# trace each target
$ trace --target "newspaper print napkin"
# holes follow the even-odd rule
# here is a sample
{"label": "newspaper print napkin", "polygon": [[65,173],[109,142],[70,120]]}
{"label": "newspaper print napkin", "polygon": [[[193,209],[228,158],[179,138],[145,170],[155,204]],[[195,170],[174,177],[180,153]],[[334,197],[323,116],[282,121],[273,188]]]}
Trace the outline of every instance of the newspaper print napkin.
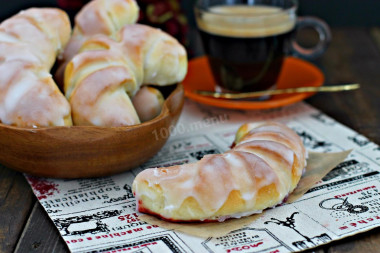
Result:
{"label": "newspaper print napkin", "polygon": [[[158,154],[147,163],[131,171],[109,177],[88,179],[66,180],[42,178],[26,176],[35,194],[66,242],[71,252],[235,252],[269,252],[273,253],[302,251],[311,248],[380,226],[380,148],[363,136],[344,126],[317,110],[302,102],[290,106],[264,111],[256,111],[224,110],[187,101],[176,128],[171,130],[171,138]],[[163,228],[141,220],[135,209],[135,202],[131,190],[131,184],[136,174],[146,168],[156,166],[166,166],[197,161],[205,154],[219,153],[228,150],[238,126],[248,121],[263,121],[274,120],[284,122],[300,135],[307,149],[314,152],[339,152],[352,149],[350,155],[310,189],[299,200],[266,211],[259,217],[246,226],[242,226],[226,235],[205,238]],[[169,129],[161,129],[155,134],[168,134]]]}

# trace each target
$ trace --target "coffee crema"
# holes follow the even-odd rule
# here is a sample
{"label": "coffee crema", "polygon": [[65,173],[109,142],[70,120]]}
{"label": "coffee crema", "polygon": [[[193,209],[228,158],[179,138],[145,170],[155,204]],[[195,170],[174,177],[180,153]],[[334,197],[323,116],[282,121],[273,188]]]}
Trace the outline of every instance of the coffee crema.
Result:
{"label": "coffee crema", "polygon": [[252,91],[269,89],[274,86],[278,78],[284,58],[288,53],[290,49],[290,44],[295,26],[295,14],[277,7],[265,6],[250,6],[236,5],[234,6],[217,6],[210,8],[209,12],[204,12],[197,17],[197,21],[205,51],[207,55],[216,83],[224,90],[231,91]]}
{"label": "coffee crema", "polygon": [[230,37],[259,37],[282,34],[294,29],[296,21],[295,13],[284,11],[282,8],[269,6],[251,5],[227,5],[225,6],[215,6],[210,8],[208,12],[202,13],[202,17],[197,19],[197,22],[199,29],[212,34],[218,35],[222,35]]}

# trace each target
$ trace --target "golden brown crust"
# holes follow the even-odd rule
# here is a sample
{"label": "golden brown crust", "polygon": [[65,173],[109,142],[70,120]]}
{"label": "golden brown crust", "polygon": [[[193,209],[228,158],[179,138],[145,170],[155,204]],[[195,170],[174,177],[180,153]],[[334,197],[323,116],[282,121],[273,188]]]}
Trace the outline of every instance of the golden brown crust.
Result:
{"label": "golden brown crust", "polygon": [[[103,35],[98,35],[86,41],[77,55],[68,63],[65,73],[64,89],[66,97],[69,99],[73,112],[74,125],[118,126],[139,124],[140,120],[130,98],[135,95],[143,83],[166,85],[182,81],[187,71],[187,58],[185,48],[172,37],[160,30],[145,25],[133,24],[124,26],[117,35],[115,40]],[[110,108],[116,112],[110,115]],[[87,93],[91,93],[90,99]],[[115,72],[115,68],[119,69]]]}
{"label": "golden brown crust", "polygon": [[[306,153],[301,140],[292,130],[281,124],[271,122],[257,126],[248,124],[241,127],[238,132],[236,146],[229,151],[223,154],[207,155],[196,163],[176,166],[165,168],[147,169],[138,174],[133,184],[133,190],[137,200],[139,211],[153,214],[165,219],[175,221],[204,221],[217,220],[222,221],[228,218],[236,218],[260,212],[264,209],[278,205],[294,190],[306,165]],[[254,134],[260,132],[269,134]]]}
{"label": "golden brown crust", "polygon": [[160,114],[164,103],[164,98],[162,94],[158,89],[152,87],[146,86],[142,86],[138,91],[134,97],[133,96],[132,101],[134,108],[135,108],[140,120],[144,122],[148,121],[154,118]]}
{"label": "golden brown crust", "polygon": [[61,10],[52,8],[31,8],[20,13],[4,21],[0,26],[0,57],[2,61],[0,65],[0,122],[6,124],[24,127],[57,126],[72,125],[70,107],[66,99],[60,91],[50,75],[50,71],[59,53],[69,40],[71,29],[69,20],[67,14]]}
{"label": "golden brown crust", "polygon": [[65,67],[68,63],[79,51],[85,41],[98,34],[102,34],[112,38],[125,24],[132,24],[137,21],[139,14],[139,8],[135,0],[92,0],[84,6],[82,8],[76,16],[73,33],[64,51],[60,57],[60,61],[58,69],[55,74],[55,78],[60,86],[63,87]]}

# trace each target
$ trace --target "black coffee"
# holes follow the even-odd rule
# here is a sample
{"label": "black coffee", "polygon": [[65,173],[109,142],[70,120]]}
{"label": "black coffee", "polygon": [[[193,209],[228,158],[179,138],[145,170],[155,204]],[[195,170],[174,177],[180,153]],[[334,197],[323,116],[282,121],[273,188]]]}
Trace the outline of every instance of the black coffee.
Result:
{"label": "black coffee", "polygon": [[[269,89],[276,84],[282,65],[284,58],[288,53],[290,49],[290,43],[293,33],[294,23],[290,23],[286,16],[281,15],[266,27],[248,24],[237,21],[231,23],[232,18],[224,22],[207,16],[200,25],[200,32],[205,52],[206,52],[216,83],[224,89],[234,91],[253,91]],[[240,6],[217,6],[217,12],[222,13],[235,13],[238,11],[242,11],[248,15],[272,12],[280,12],[282,9],[271,7],[255,7],[249,6],[249,8]]]}

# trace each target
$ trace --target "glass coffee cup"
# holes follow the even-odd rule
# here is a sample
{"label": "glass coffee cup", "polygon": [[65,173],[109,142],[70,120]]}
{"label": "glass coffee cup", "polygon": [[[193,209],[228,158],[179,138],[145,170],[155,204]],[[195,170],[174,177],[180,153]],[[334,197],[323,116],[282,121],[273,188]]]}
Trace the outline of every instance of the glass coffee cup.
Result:
{"label": "glass coffee cup", "polygon": [[[226,92],[246,92],[266,90],[275,88],[285,57],[292,55],[300,56],[307,59],[312,59],[321,55],[326,49],[331,36],[328,25],[320,19],[312,17],[305,17],[297,18],[296,12],[298,6],[296,0],[197,0],[195,7],[195,15],[204,50],[216,83],[216,90]],[[296,41],[296,31],[303,27],[312,27],[319,33],[319,42],[313,49],[302,48]]]}

